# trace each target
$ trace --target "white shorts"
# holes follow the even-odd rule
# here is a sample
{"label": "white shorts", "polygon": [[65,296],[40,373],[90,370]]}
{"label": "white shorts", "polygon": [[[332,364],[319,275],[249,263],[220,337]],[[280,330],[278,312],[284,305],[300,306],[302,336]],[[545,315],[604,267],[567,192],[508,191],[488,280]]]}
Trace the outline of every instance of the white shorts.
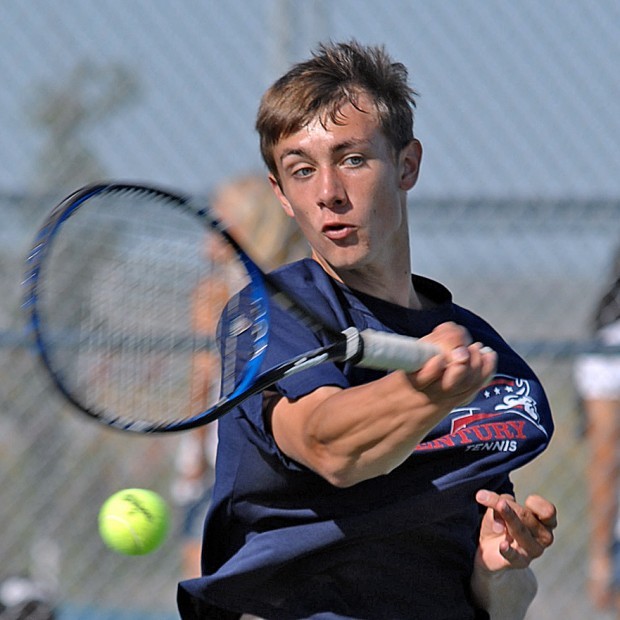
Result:
{"label": "white shorts", "polygon": [[[575,363],[574,372],[575,388],[582,399],[600,399],[604,400],[615,399],[620,399],[620,355],[610,355],[589,354],[578,357]],[[602,343],[608,345],[620,345],[620,320],[604,328],[598,333]]]}

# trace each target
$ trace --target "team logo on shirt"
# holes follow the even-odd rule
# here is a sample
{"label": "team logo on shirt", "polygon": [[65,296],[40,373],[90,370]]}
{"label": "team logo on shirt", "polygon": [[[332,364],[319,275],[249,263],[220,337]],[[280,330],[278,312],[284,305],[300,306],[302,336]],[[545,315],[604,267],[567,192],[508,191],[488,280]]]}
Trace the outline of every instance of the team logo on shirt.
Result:
{"label": "team logo on shirt", "polygon": [[463,446],[468,450],[515,452],[518,448],[519,441],[528,439],[528,428],[532,424],[547,437],[547,430],[541,425],[536,401],[532,394],[530,382],[524,379],[511,377],[504,375],[497,375],[489,385],[484,388],[470,405],[454,410],[450,416],[450,430],[447,434],[420,444],[416,449],[421,450]]}

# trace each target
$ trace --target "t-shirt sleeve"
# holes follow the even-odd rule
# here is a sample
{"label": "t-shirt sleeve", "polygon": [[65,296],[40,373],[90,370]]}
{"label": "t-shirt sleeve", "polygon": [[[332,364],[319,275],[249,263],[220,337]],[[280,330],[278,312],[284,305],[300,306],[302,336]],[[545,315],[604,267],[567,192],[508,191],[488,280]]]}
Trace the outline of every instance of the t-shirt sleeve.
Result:
{"label": "t-shirt sleeve", "polygon": [[[327,340],[302,324],[296,318],[277,308],[273,308],[272,329],[269,336],[269,343],[263,366],[265,370],[296,357],[318,349],[328,344]],[[293,400],[306,395],[323,386],[330,385],[345,388],[349,386],[349,382],[343,371],[342,365],[331,362],[325,362],[279,380],[274,387],[282,395]]]}
{"label": "t-shirt sleeve", "polygon": [[[290,360],[322,347],[328,343],[326,337],[316,333],[277,305],[273,304],[270,308],[270,328],[268,338],[268,344],[260,369],[261,374]],[[346,375],[343,365],[330,362],[324,362],[283,378],[267,389],[270,394],[274,392],[292,400],[297,399],[309,394],[320,387],[328,385],[343,388],[349,387],[350,382]],[[297,468],[297,465],[280,452],[266,424],[264,413],[264,394],[257,394],[243,401],[227,417],[231,415],[235,417],[239,426],[250,441],[260,446],[261,450],[275,455],[289,467]],[[245,362],[243,350],[239,351],[236,362],[236,374],[240,377],[243,373],[242,367]],[[220,326],[220,330],[225,329],[225,325]]]}

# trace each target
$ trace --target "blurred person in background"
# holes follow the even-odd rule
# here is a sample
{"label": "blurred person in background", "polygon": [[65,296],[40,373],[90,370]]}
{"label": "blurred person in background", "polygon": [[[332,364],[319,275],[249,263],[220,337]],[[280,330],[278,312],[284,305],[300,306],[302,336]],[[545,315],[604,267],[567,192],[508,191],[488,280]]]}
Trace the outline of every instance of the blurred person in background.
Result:
{"label": "blurred person in background", "polygon": [[[581,356],[575,362],[575,385],[585,417],[587,441],[590,451],[587,475],[589,494],[589,518],[590,524],[588,586],[589,596],[597,609],[613,608],[620,619],[620,528],[618,518],[618,494],[620,490],[620,354],[593,353]],[[592,322],[592,332],[597,342],[602,346],[620,346],[620,248],[612,264],[611,275],[596,306]]]}
{"label": "blurred person in background", "polygon": [[[282,210],[265,176],[250,173],[233,179],[216,188],[211,199],[211,205],[216,215],[229,226],[230,232],[257,264],[267,271],[308,255],[307,245],[296,224]],[[217,421],[185,434],[181,438],[176,457],[176,475],[172,484],[172,496],[183,512],[182,529],[183,542],[182,557],[182,573],[187,579],[200,575],[200,562],[202,531],[205,515],[209,506],[213,481],[217,446]],[[219,389],[219,385],[205,385],[204,377],[218,375],[212,371],[204,372],[205,366],[219,365],[219,361],[203,357],[196,360],[193,381],[195,398],[207,404],[210,391]],[[219,317],[208,316],[201,312],[194,312],[195,332],[210,335],[215,334]],[[203,287],[210,290],[209,295],[218,290],[225,294],[225,266],[218,283],[211,280],[203,282],[196,289],[197,307]],[[217,251],[212,248],[204,251]]]}

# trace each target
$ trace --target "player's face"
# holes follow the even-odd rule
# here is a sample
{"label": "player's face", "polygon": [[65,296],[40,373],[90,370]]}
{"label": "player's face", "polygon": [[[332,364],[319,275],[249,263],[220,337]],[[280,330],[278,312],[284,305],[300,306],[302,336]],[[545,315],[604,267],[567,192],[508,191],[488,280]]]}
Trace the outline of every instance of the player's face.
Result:
{"label": "player's face", "polygon": [[318,120],[280,141],[273,150],[280,178],[280,186],[273,177],[271,182],[286,212],[295,218],[313,250],[314,257],[333,275],[342,278],[346,272],[368,273],[374,271],[380,276],[405,263],[404,269],[409,269],[409,244],[406,214],[406,193],[416,182],[422,149],[416,140],[397,155],[381,130],[370,99],[363,95],[358,102],[362,111],[349,104],[343,106],[338,124],[329,121],[325,127]]}

